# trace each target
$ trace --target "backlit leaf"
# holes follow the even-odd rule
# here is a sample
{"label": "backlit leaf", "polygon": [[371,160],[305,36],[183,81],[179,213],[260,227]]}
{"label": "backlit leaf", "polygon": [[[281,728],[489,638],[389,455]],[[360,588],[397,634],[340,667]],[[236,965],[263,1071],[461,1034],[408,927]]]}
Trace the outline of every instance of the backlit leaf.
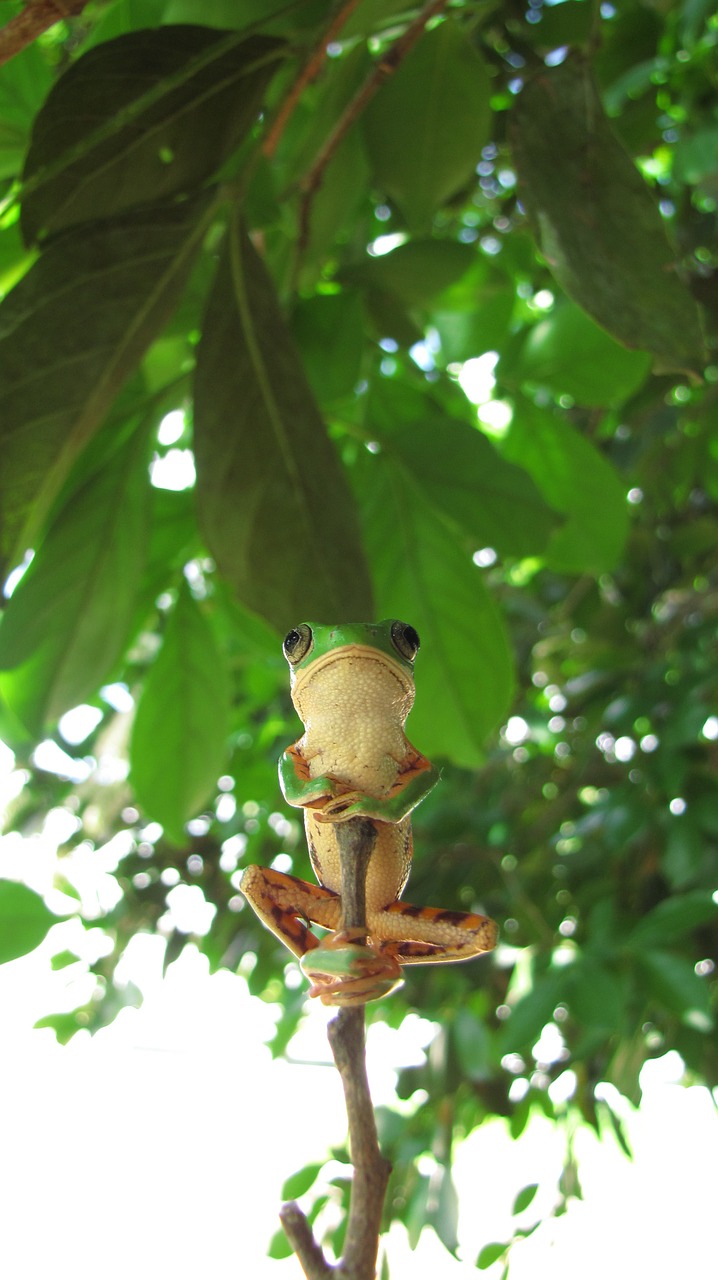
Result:
{"label": "backlit leaf", "polygon": [[424,497],[473,542],[472,551],[489,546],[500,554],[520,557],[540,554],[560,520],[542,497],[527,471],[505,458],[476,428],[448,414],[434,398],[407,384],[383,378],[371,385],[366,412],[366,426],[401,463],[421,487]]}
{"label": "backlit leaf", "polygon": [[65,712],[94,694],[122,653],[129,637],[146,551],[150,489],[147,467],[147,431],[140,429],[106,465],[68,498],[49,528],[44,541],[10,599],[0,622],[0,691],[22,724],[37,736]]}
{"label": "backlit leaf", "polygon": [[466,273],[475,259],[475,248],[452,241],[414,239],[388,253],[368,258],[362,262],[348,265],[338,273],[338,279],[370,289],[393,293],[409,307],[422,307],[446,290]]}
{"label": "backlit leaf", "polygon": [[[596,324],[578,307],[569,302],[557,306],[549,315],[530,330],[510,370],[510,379],[550,389],[556,396],[569,395],[578,405],[603,406],[622,402],[639,388],[648,374],[651,361],[647,353],[627,350]],[[508,362],[501,362],[498,372],[500,379]]]}
{"label": "backlit leaf", "polygon": [[236,221],[231,228],[208,309],[198,355],[196,382],[195,439],[199,515],[207,546],[243,603],[284,631],[302,618],[371,618],[371,590],[360,544],[354,508],[347,482],[312,395],[265,266]]}
{"label": "backlit leaf", "polygon": [[573,428],[567,417],[537,406],[525,399],[516,401],[512,424],[499,444],[504,457],[526,468],[547,502],[567,517],[566,523],[551,536],[544,558],[550,567],[568,573],[599,573],[613,568],[621,555],[628,530],[628,508],[624,486],[610,463],[589,440]]}
{"label": "backlit leaf", "polygon": [[33,542],[39,526],[76,457],[98,427],[118,391],[174,308],[211,216],[204,200],[146,210],[109,224],[73,230],[48,247],[30,271],[0,305],[0,556],[17,558]]}
{"label": "backlit leaf", "polygon": [[201,26],[183,25],[136,31],[96,46],[72,64],[56,83],[36,120],[24,174],[26,192],[22,207],[22,227],[29,242],[48,232],[114,215],[131,208],[197,189],[221,164],[254,124],[264,90],[276,67],[281,43],[263,36],[243,38],[241,33],[213,31]]}
{"label": "backlit leaf", "polygon": [[42,898],[23,883],[2,879],[0,883],[0,964],[13,960],[34,950],[44,939],[50,928],[57,922],[57,918],[46,906]]}
{"label": "backlit leaf", "polygon": [[211,798],[225,760],[229,702],[229,688],[223,655],[219,651],[209,622],[184,581],[168,624],[160,652],[148,675],[136,713],[130,748],[131,780],[137,799],[150,816],[161,823],[169,838],[180,845],[185,841],[183,826]]}
{"label": "backlit leaf", "polygon": [[409,725],[410,738],[430,757],[443,757],[470,768],[482,760],[487,736],[502,721],[510,704],[513,682],[511,655],[500,614],[468,552],[429,505],[406,471],[388,456],[364,454],[355,469],[366,543],[377,592],[377,617],[400,617],[417,627],[423,643],[417,666],[418,695]]}
{"label": "backlit leaf", "polygon": [[512,1208],[512,1214],[517,1215],[525,1211],[530,1205],[534,1199],[538,1190],[538,1184],[534,1183],[526,1186],[516,1195]]}
{"label": "backlit leaf", "polygon": [[490,114],[488,73],[482,58],[457,22],[449,19],[422,36],[421,40],[373,99],[364,115],[365,137],[377,184],[396,202],[412,229],[426,230],[434,212],[449,199],[471,178],[487,138]]}
{"label": "backlit leaf", "polygon": [[610,127],[588,65],[576,54],[558,66],[541,72],[524,87],[513,113],[513,147],[523,198],[543,253],[563,289],[604,328],[626,346],[652,352],[659,369],[700,370],[704,362],[702,334],[697,306],[676,272],[676,254],[668,240],[658,206],[641,175]]}
{"label": "backlit leaf", "polygon": [[27,148],[33,119],[52,83],[52,74],[37,45],[31,45],[0,66],[0,178],[19,175]]}

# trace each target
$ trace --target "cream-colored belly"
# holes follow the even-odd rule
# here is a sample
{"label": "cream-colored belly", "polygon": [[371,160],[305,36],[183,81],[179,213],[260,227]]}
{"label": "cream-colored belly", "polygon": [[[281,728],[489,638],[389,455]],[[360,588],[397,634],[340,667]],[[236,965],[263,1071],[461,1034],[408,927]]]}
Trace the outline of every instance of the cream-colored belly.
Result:
{"label": "cream-colored belly", "polygon": [[[408,878],[412,856],[411,819],[407,818],[397,824],[376,821],[377,839],[370,858],[366,882],[366,905],[368,913],[381,910],[399,898]],[[341,893],[341,871],[335,824],[318,822],[308,810],[305,817],[307,841],[315,874],[322,885],[336,893]]]}

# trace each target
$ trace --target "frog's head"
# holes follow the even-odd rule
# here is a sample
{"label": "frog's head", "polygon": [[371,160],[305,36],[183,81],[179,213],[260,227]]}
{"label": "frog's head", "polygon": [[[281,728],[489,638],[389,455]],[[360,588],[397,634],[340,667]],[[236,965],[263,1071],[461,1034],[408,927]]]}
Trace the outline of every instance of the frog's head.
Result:
{"label": "frog's head", "polygon": [[303,623],[292,629],[285,638],[283,649],[291,670],[292,698],[299,713],[306,722],[304,707],[310,690],[316,695],[321,687],[336,697],[342,686],[350,686],[360,680],[365,689],[381,684],[380,675],[391,677],[389,684],[398,682],[405,715],[412,704],[414,695],[413,664],[420,645],[418,634],[412,626],[398,620],[391,619],[376,623],[350,623],[334,625]]}

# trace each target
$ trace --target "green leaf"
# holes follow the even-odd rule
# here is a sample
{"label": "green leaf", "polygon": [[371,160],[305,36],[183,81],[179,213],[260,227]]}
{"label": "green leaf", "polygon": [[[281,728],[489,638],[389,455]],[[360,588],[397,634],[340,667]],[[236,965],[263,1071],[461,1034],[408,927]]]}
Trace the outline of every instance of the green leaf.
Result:
{"label": "green leaf", "polygon": [[672,1012],[676,1014],[685,1025],[705,1033],[711,1031],[714,1024],[710,1006],[708,984],[696,974],[694,967],[687,957],[660,950],[651,950],[636,953],[636,963],[645,973],[649,987],[657,1000]]}
{"label": "green leaf", "polygon": [[73,1036],[80,1030],[85,1028],[89,1020],[85,1010],[74,1010],[70,1012],[47,1015],[37,1020],[33,1026],[37,1029],[43,1029],[48,1028],[54,1031],[58,1042],[63,1045],[68,1043]]}
{"label": "green leaf", "polygon": [[136,714],[130,747],[131,780],[137,799],[150,816],[161,823],[170,839],[180,845],[185,842],[184,825],[212,796],[225,761],[229,703],[229,687],[223,656],[219,651],[210,625],[192,596],[187,583],[183,583],[173,612],[168,622],[162,648],[147,677]]}
{"label": "green leaf", "polygon": [[538,1038],[544,1027],[552,1020],[554,1010],[565,994],[566,976],[562,971],[546,973],[536,978],[529,992],[516,1002],[508,1018],[501,1026],[499,1033],[499,1046],[502,1054],[530,1047]]}
{"label": "green leaf", "polygon": [[187,25],[137,31],[95,47],[74,62],[54,86],[36,120],[24,174],[25,192],[22,207],[23,232],[30,243],[46,233],[116,215],[126,210],[198,189],[245,137],[256,118],[264,91],[277,65],[280,43],[261,35],[243,39],[240,33],[211,31],[205,27]]}
{"label": "green leaf", "polygon": [[292,329],[303,359],[303,363],[312,391],[320,405],[328,405],[352,393],[359,379],[364,346],[363,319],[359,295],[352,290],[331,294],[320,294],[299,301],[291,317]]}
{"label": "green leaf", "polygon": [[415,479],[425,498],[455,527],[473,541],[472,551],[491,546],[500,554],[521,557],[541,554],[558,520],[523,467],[508,461],[476,428],[450,415],[429,395],[397,380],[379,379],[371,385],[366,411],[366,427]]}
{"label": "green leaf", "polygon": [[459,23],[449,18],[423,36],[420,41],[372,100],[364,116],[365,137],[377,184],[395,201],[412,229],[422,231],[429,227],[433,213],[455,195],[472,177],[488,135],[490,83],[485,64]]}
{"label": "green leaf", "polygon": [[[556,396],[568,395],[580,405],[605,406],[622,403],[641,386],[649,372],[651,360],[649,354],[626,350],[595,323],[578,307],[570,303],[562,303],[529,331],[510,370],[510,380],[550,389]],[[503,360],[497,372],[500,378],[505,375],[507,362]]]}
{"label": "green leaf", "polygon": [[510,1247],[509,1243],[500,1243],[496,1242],[485,1245],[481,1250],[476,1263],[478,1269],[485,1270],[504,1257]]}
{"label": "green leaf", "polygon": [[525,1211],[531,1204],[535,1197],[539,1187],[538,1183],[526,1185],[516,1196],[512,1208],[512,1213],[515,1217]]}
{"label": "green leaf", "polygon": [[267,1249],[267,1256],[274,1259],[282,1259],[292,1257],[293,1250],[283,1229],[279,1228],[272,1236]]}
{"label": "green leaf", "polygon": [[286,1179],[282,1187],[281,1194],[282,1200],[293,1200],[306,1193],[315,1182],[324,1165],[320,1163],[315,1163],[306,1166],[293,1175]]}
{"label": "green leaf", "polygon": [[0,691],[21,723],[37,736],[65,712],[95,694],[123,652],[131,630],[148,537],[150,496],[147,429],[139,429],[102,469],[69,496],[51,524],[44,541],[10,599],[0,623]]}
{"label": "green leaf", "polygon": [[265,266],[235,221],[230,230],[209,305],[197,359],[195,410],[195,442],[199,520],[209,549],[242,602],[283,631],[303,618],[359,618],[372,616],[371,592],[349,487],[313,398]]}
{"label": "green leaf", "polygon": [[13,177],[19,174],[27,148],[32,123],[45,95],[52,84],[52,74],[37,45],[33,44],[19,52],[0,68],[0,178]]}
{"label": "green leaf", "polygon": [[51,970],[56,971],[61,970],[71,965],[79,962],[82,959],[72,951],[65,949],[52,957],[51,962]]}
{"label": "green leaf", "polygon": [[567,516],[565,525],[553,534],[544,557],[548,567],[567,573],[600,573],[614,568],[622,553],[629,527],[628,507],[624,485],[613,467],[591,442],[576,431],[566,417],[535,405],[524,399],[517,399],[511,426],[499,444],[504,457],[527,469],[548,505]]}
{"label": "green leaf", "polygon": [[2,879],[0,883],[0,964],[13,960],[26,954],[38,947],[58,918],[47,908],[42,898],[22,883]]}
{"label": "green leaf", "polygon": [[450,1167],[442,1164],[432,1180],[432,1203],[426,1219],[434,1228],[439,1239],[450,1253],[455,1254],[458,1247],[458,1237],[457,1233],[459,1208],[458,1194],[452,1177]]}
{"label": "green leaf", "polygon": [[625,995],[623,987],[617,978],[609,969],[587,956],[581,956],[568,972],[567,999],[572,1016],[580,1023],[588,1027],[601,1027],[615,1032],[622,1024],[625,1011]]}
{"label": "green leaf", "polygon": [[444,363],[461,362],[491,350],[498,350],[506,340],[515,304],[515,287],[513,282],[486,259],[477,257],[474,250],[472,265],[462,277],[433,300],[430,318],[439,335]]}
{"label": "green leaf", "polygon": [[378,603],[377,617],[401,617],[416,626],[423,640],[417,675],[418,694],[410,722],[410,735],[430,757],[441,756],[470,768],[482,761],[486,737],[506,716],[514,686],[511,656],[501,616],[468,552],[424,498],[403,467],[386,454],[362,453],[354,469],[361,502],[365,541],[373,571]]}
{"label": "green leaf", "polygon": [[424,307],[463,277],[475,260],[475,250],[472,246],[450,241],[414,239],[387,253],[342,268],[337,275],[338,280],[373,290],[395,294],[408,308]]}
{"label": "green leaf", "polygon": [[640,921],[629,937],[629,945],[637,949],[673,942],[705,924],[715,924],[718,919],[718,906],[708,891],[697,890],[678,896],[668,898],[661,902]]}
{"label": "green leaf", "polygon": [[676,255],[667,238],[658,206],[633,162],[611,130],[589,68],[580,55],[572,55],[559,66],[541,72],[522,90],[513,113],[512,132],[514,157],[520,178],[522,199],[533,222],[542,252],[565,291],[623,345],[651,352],[660,370],[701,370],[705,357],[698,308],[676,272]]}
{"label": "green leaf", "polygon": [[0,471],[0,555],[19,559],[34,537],[75,458],[95,432],[117,392],[175,306],[212,215],[204,200],[145,210],[110,224],[85,227],[70,232],[51,245],[0,306],[0,453],[4,462]]}

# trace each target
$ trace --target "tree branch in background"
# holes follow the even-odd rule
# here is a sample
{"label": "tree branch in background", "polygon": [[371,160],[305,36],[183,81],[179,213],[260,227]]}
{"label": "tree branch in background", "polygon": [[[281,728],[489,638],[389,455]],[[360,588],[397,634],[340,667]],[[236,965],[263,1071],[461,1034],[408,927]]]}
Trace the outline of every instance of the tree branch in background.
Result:
{"label": "tree branch in background", "polygon": [[402,35],[385,51],[339,119],[300,185],[302,200],[299,215],[299,229],[297,245],[298,257],[302,254],[308,240],[311,206],[315,195],[321,185],[327,166],[347,133],[381,86],[395,71],[421,36],[428,21],[445,9],[448,0],[431,0],[407,26]]}
{"label": "tree branch in background", "polygon": [[307,60],[289,90],[267,132],[262,144],[262,150],[266,158],[271,158],[274,154],[285,128],[299,101],[304,90],[319,76],[326,60],[328,47],[335,41],[351,14],[358,5],[361,0],[345,0],[331,20],[320,41],[311,52]]}
{"label": "tree branch in background", "polygon": [[85,6],[88,0],[30,0],[25,9],[10,20],[0,31],[0,66],[8,61],[33,42],[40,35],[61,20],[77,15]]}
{"label": "tree branch in background", "polygon": [[[328,1027],[329,1042],[343,1085],[348,1119],[350,1150],[354,1171],[343,1257],[335,1267],[327,1262],[301,1209],[293,1202],[282,1207],[280,1218],[288,1238],[309,1280],[325,1280],[332,1276],[342,1280],[374,1280],[382,1211],[391,1166],[379,1150],[374,1113],[367,1079],[365,1056],[365,1010],[361,1007],[342,1008]],[[340,852],[342,877],[342,929],[366,929],[365,886],[367,868],[376,838],[375,824],[365,818],[355,818],[336,826]]]}

